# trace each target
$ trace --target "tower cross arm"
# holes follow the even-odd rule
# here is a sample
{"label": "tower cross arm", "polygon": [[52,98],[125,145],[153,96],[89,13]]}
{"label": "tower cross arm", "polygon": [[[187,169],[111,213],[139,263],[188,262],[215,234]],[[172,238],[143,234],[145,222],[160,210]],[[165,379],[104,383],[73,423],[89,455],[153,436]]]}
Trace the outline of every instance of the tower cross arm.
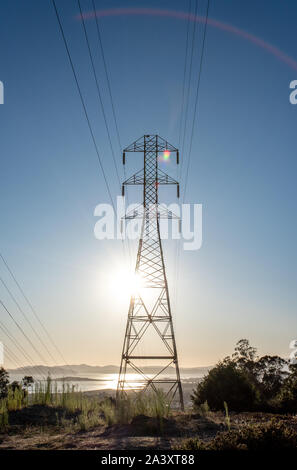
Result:
{"label": "tower cross arm", "polygon": [[[158,170],[157,175],[152,177],[148,176],[146,178],[146,183],[149,184],[155,183],[159,185],[177,185],[180,183],[179,182],[166,173],[159,169]],[[131,176],[122,183],[124,185],[144,185],[144,172],[145,171],[141,170]]]}
{"label": "tower cross arm", "polygon": [[151,144],[155,145],[155,150],[159,152],[162,152],[166,150],[172,152],[178,152],[178,149],[163,138],[161,136],[157,135],[145,135],[145,136],[138,139],[124,149],[124,153],[129,152],[142,152],[146,150],[147,145],[151,143]]}

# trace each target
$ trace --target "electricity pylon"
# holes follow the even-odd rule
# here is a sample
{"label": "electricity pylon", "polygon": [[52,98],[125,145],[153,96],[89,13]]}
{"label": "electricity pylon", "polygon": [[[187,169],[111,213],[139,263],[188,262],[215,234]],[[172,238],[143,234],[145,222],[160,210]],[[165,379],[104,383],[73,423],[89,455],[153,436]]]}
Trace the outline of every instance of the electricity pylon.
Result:
{"label": "electricity pylon", "polygon": [[[179,153],[177,149],[158,135],[145,135],[123,150],[123,164],[125,164],[127,152],[139,152],[143,153],[144,168],[123,182],[122,196],[127,185],[143,185],[143,204],[139,206],[139,210],[135,210],[125,215],[124,219],[141,218],[142,223],[135,270],[135,274],[139,287],[131,296],[118,381],[117,393],[118,397],[130,389],[144,391],[151,389],[156,392],[159,385],[163,386],[168,397],[172,401],[178,391],[181,409],[184,409],[183,395],[180,377],[176,344],[173,326],[168,287],[160,233],[160,218],[179,219],[172,212],[164,208],[158,201],[158,193],[159,185],[176,185],[179,198],[179,183],[161,170],[158,165],[158,161],[162,153],[166,159],[171,153],[175,153],[177,164],[179,163]],[[152,378],[146,374],[146,367],[140,364],[153,360],[158,361]],[[174,378],[166,378],[162,375],[170,366],[174,366]],[[127,374],[127,367],[135,372],[136,378],[128,379]],[[146,341],[146,349],[147,353],[142,352]]]}

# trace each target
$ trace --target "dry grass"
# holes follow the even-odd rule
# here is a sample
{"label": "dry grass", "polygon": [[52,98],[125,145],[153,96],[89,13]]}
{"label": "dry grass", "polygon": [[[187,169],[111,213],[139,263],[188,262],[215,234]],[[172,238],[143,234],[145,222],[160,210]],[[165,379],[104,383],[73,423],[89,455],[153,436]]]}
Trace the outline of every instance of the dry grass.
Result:
{"label": "dry grass", "polygon": [[142,415],[156,418],[161,428],[163,420],[169,416],[170,410],[170,405],[165,395],[161,390],[156,393],[137,394],[136,397],[128,396],[122,398],[117,401],[107,398],[102,400],[97,397],[89,397],[68,384],[63,383],[59,390],[57,383],[48,378],[46,382],[36,382],[32,394],[27,394],[22,389],[9,390],[8,396],[0,401],[0,431],[5,432],[10,428],[10,414],[16,422],[18,418],[21,424],[26,423],[36,424],[36,417],[39,421],[41,426],[51,424],[72,431],[84,431],[105,424],[109,425],[118,424],[129,424],[135,416]]}

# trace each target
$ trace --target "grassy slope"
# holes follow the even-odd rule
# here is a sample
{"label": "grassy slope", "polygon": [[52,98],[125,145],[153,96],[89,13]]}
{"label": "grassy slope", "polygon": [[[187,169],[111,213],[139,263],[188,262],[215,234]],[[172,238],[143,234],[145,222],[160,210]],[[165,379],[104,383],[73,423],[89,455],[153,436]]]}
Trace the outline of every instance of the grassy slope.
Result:
{"label": "grassy slope", "polygon": [[[86,430],[82,430],[73,424],[74,413],[65,414],[63,409],[42,405],[37,405],[10,413],[10,425],[6,432],[0,433],[0,449],[115,449],[158,449],[185,448],[189,439],[198,439],[205,443],[212,441],[218,433],[229,431],[224,413],[208,413],[204,416],[188,413],[172,412],[170,416],[162,418],[162,426],[156,417],[148,417],[144,415],[139,415],[131,419],[131,423],[125,424],[116,423],[108,425],[105,419]],[[230,418],[231,431],[242,429],[249,425],[256,425],[270,422],[272,415],[263,413],[231,413]],[[277,415],[277,422],[284,422],[287,428],[297,430],[297,417]]]}

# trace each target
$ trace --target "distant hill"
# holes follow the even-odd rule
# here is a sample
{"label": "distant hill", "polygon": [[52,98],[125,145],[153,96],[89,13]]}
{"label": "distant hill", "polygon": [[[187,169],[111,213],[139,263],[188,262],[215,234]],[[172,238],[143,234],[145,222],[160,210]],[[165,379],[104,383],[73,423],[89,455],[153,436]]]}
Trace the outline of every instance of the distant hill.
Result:
{"label": "distant hill", "polygon": [[[36,375],[49,375],[62,377],[70,375],[74,377],[77,375],[100,374],[117,374],[119,371],[119,367],[114,365],[98,366],[92,366],[85,364],[81,364],[77,365],[65,365],[49,367],[42,365],[12,369],[8,369],[8,372],[13,374]],[[207,373],[207,371],[211,369],[211,366],[207,367],[199,367],[185,368],[181,367],[180,370],[181,374],[193,374],[194,376]],[[154,366],[147,366],[142,368],[144,372],[153,374],[158,372],[161,368]],[[172,374],[175,370],[174,367],[169,367],[164,373]],[[126,369],[132,373],[134,369]]]}

